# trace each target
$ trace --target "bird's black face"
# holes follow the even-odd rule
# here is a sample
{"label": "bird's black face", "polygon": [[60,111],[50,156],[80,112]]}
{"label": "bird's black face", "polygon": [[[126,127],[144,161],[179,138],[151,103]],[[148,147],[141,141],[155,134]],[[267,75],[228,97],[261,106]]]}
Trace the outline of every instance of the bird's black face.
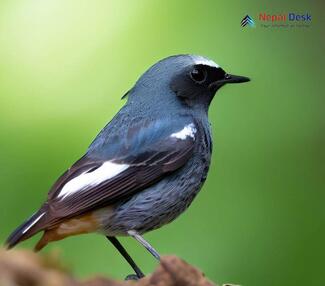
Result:
{"label": "bird's black face", "polygon": [[249,81],[248,77],[229,75],[220,66],[211,60],[199,55],[187,55],[179,55],[168,57],[158,62],[151,67],[142,75],[128,94],[128,102],[134,104],[141,106],[150,106],[152,109],[157,108],[162,111],[168,105],[168,111],[171,108],[178,108],[179,104],[175,104],[175,100],[179,103],[195,108],[202,108],[207,109],[218,89],[228,83],[239,83]]}
{"label": "bird's black face", "polygon": [[172,79],[170,87],[175,93],[179,98],[189,105],[194,105],[198,104],[209,105],[213,98],[217,90],[223,86],[228,83],[240,83],[249,81],[249,78],[241,76],[237,76],[228,74],[221,68],[217,66],[213,66],[199,63],[188,66],[175,76]]}

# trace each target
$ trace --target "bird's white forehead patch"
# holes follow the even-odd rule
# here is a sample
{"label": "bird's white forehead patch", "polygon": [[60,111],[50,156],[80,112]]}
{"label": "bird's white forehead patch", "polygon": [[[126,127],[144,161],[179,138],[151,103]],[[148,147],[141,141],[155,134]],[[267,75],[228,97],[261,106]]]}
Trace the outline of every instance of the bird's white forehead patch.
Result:
{"label": "bird's white forehead patch", "polygon": [[195,65],[199,65],[200,64],[209,66],[217,68],[221,67],[218,64],[211,60],[201,56],[191,56],[192,60],[193,60]]}
{"label": "bird's white forehead patch", "polygon": [[119,164],[108,161],[103,163],[100,167],[89,173],[85,172],[66,183],[61,190],[58,196],[59,198],[63,199],[68,196],[82,190],[86,189],[86,188],[95,186],[107,180],[112,178],[127,169],[130,166],[126,164]]}
{"label": "bird's white forehead patch", "polygon": [[195,135],[197,131],[197,130],[194,124],[193,123],[189,123],[191,124],[186,125],[183,129],[170,135],[170,137],[176,138],[179,139],[184,140],[188,137],[195,139]]}

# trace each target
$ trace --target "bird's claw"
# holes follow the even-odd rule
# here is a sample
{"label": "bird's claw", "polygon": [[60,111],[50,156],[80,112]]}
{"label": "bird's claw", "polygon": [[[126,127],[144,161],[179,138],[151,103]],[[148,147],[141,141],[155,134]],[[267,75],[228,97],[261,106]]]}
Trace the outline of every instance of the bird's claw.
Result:
{"label": "bird's claw", "polygon": [[124,278],[125,281],[132,280],[136,281],[142,278],[140,277],[135,274],[131,274],[127,276],[126,276],[125,280]]}

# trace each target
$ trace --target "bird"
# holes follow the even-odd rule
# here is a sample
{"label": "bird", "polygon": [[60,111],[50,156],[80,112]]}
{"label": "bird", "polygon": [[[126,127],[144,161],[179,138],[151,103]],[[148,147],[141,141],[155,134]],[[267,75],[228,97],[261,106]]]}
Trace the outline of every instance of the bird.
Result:
{"label": "bird", "polygon": [[61,175],[50,189],[46,200],[37,211],[9,236],[5,244],[8,249],[40,232],[44,233],[34,248],[37,252],[49,243],[75,235],[94,232],[100,233],[107,238],[126,260],[135,272],[135,278],[143,278],[144,274],[120,242],[117,237],[126,236],[132,237],[145,247],[156,259],[160,260],[160,255],[150,243],[144,239],[143,234],[161,227],[174,220],[188,208],[202,187],[207,177],[211,160],[212,148],[211,128],[208,117],[209,106],[218,90],[226,84],[249,82],[248,77],[229,74],[211,59],[200,55],[182,54],[167,57],[154,64],[137,80],[135,84],[122,98],[127,99],[125,104],[101,131],[87,149],[86,153]]}

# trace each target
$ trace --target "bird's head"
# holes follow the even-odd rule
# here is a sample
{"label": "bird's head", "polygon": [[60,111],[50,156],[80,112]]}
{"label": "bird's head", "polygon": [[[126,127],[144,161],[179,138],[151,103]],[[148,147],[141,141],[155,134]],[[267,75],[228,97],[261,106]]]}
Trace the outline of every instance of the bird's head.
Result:
{"label": "bird's head", "polygon": [[210,59],[201,56],[193,55],[176,55],[164,59],[156,63],[143,74],[134,87],[137,99],[140,97],[151,97],[146,100],[152,100],[156,102],[161,101],[179,101],[189,106],[201,106],[208,107],[216,92],[224,85],[230,83],[242,83],[250,80],[248,77],[232,75],[224,71],[220,66]]}

